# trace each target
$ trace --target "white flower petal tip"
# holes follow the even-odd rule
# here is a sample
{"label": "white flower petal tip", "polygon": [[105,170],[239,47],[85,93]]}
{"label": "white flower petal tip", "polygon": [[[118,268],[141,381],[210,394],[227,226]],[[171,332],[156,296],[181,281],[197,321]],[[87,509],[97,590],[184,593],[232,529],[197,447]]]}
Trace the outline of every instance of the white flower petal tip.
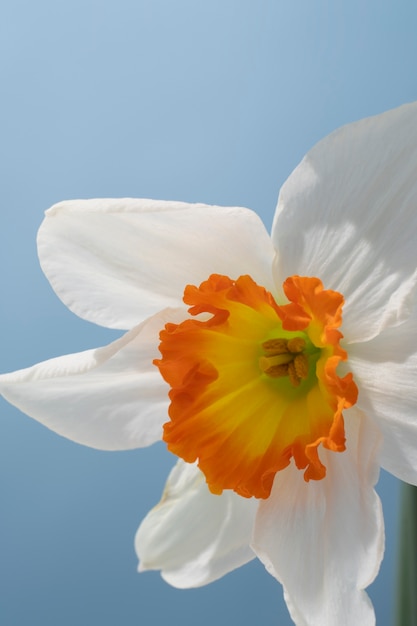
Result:
{"label": "white flower petal tip", "polygon": [[0,393],[11,403],[52,430],[76,442],[95,448],[109,450],[131,449],[149,445],[162,438],[162,425],[166,418],[168,404],[167,387],[152,362],[158,355],[157,349],[159,329],[168,321],[180,321],[184,316],[184,311],[180,309],[163,311],[126,334],[120,339],[105,347],[51,359],[26,369],[0,376]]}
{"label": "white flower petal tip", "polygon": [[369,340],[387,326],[399,324],[407,318],[415,301],[417,254],[416,238],[417,224],[417,103],[412,103],[374,117],[368,118],[341,128],[322,140],[310,151],[284,184],[280,193],[272,231],[272,238],[278,253],[275,270],[278,282],[293,274],[320,276],[326,287],[340,291],[345,296],[344,333],[349,342]]}
{"label": "white flower petal tip", "polygon": [[381,503],[373,488],[379,476],[379,452],[382,439],[374,424],[358,411],[352,409],[347,415],[347,449],[343,454],[325,453],[327,469],[326,479],[313,483],[305,483],[300,472],[292,465],[276,476],[271,499],[261,502],[255,526],[253,549],[271,574],[283,584],[288,607],[295,623],[300,626],[372,626],[375,622],[373,607],[364,589],[373,581],[378,572],[384,549],[384,529]]}
{"label": "white flower petal tip", "polygon": [[161,570],[162,577],[170,584],[179,588],[197,587],[210,583],[251,560],[255,557],[249,546],[258,504],[255,500],[244,499],[231,492],[216,496],[210,493],[200,470],[194,465],[187,464],[180,460],[170,474],[160,503],[150,511],[139,527],[135,540],[136,551],[140,560],[139,571],[152,570]]}
{"label": "white flower petal tip", "polygon": [[61,202],[48,210],[38,233],[38,251],[42,269],[59,297],[74,313],[88,320],[110,328],[130,329],[146,318],[164,308],[181,306],[184,287],[188,283],[199,284],[211,273],[221,273],[237,277],[243,273],[251,273],[267,286],[272,287],[273,283],[271,266],[273,250],[269,235],[259,217],[250,209],[148,200],[122,199],[99,199]]}

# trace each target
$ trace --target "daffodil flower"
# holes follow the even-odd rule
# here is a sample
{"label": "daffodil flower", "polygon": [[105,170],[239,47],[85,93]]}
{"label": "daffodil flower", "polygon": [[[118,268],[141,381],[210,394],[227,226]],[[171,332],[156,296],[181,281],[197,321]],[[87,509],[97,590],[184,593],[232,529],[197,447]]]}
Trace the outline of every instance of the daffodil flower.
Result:
{"label": "daffodil flower", "polygon": [[270,238],[258,216],[248,209],[133,199],[82,200],[59,203],[48,210],[37,239],[41,266],[57,294],[74,313],[92,322],[128,332],[109,346],[53,359],[0,377],[0,391],[12,404],[58,433],[85,445],[110,450],[137,448],[162,439],[179,459],[169,477],[161,502],[149,513],[137,531],[136,544],[141,570],[158,569],[169,583],[182,588],[207,584],[257,556],[282,585],[290,614],[296,624],[321,626],[374,624],[374,612],[365,589],[377,574],[384,547],[382,508],[374,487],[381,466],[403,480],[417,485],[417,318],[415,300],[417,273],[417,104],[412,104],[347,126],[330,135],[311,150],[282,187]]}

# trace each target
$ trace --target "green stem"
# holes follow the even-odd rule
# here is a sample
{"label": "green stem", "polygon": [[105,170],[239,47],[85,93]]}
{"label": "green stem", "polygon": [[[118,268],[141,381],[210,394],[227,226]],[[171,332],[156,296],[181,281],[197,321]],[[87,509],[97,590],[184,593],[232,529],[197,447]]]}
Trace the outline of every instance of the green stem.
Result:
{"label": "green stem", "polygon": [[403,484],[402,489],[402,508],[400,524],[400,544],[399,555],[400,559],[398,567],[397,604],[396,609],[397,615],[396,626],[417,626],[417,488],[411,485]]}

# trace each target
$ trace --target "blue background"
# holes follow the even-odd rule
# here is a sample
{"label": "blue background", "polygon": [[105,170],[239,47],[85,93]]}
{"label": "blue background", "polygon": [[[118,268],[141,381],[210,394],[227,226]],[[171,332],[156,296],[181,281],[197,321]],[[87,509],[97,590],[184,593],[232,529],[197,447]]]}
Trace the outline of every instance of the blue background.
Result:
{"label": "blue background", "polygon": [[[256,210],[270,227],[279,187],[303,155],[318,139],[343,124],[417,99],[417,3],[389,0],[36,0],[3,0],[0,10],[0,149],[1,371],[16,369],[53,356],[106,344],[118,335],[76,318],[56,299],[37,262],[35,237],[45,209],[59,200],[79,197],[132,196],[248,206]],[[279,586],[256,561],[203,589],[184,591],[173,590],[155,573],[137,575],[133,539],[139,521],[158,499],[173,458],[160,445],[141,451],[105,453],[78,446],[56,435],[0,401],[0,622],[6,626],[177,625],[290,624]],[[376,607],[378,626],[392,625],[399,488],[397,480],[383,474],[379,486],[386,517],[387,551],[380,575],[369,591]]]}

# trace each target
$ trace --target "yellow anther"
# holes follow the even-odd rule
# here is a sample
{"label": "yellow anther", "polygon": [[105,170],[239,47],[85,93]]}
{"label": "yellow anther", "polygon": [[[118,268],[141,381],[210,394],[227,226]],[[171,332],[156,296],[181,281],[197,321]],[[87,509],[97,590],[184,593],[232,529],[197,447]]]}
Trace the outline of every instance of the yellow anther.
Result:
{"label": "yellow anther", "polygon": [[274,355],[286,353],[288,352],[287,344],[287,340],[282,338],[274,338],[266,341],[262,344],[262,348],[266,355]]}
{"label": "yellow anther", "polygon": [[301,337],[295,337],[287,341],[287,347],[288,351],[294,354],[296,354],[300,353],[304,350],[305,346],[305,340]]}
{"label": "yellow anther", "polygon": [[288,375],[288,371],[289,365],[287,364],[282,364],[280,365],[274,365],[268,368],[265,372],[267,375],[273,378],[280,378]]}
{"label": "yellow anther", "polygon": [[306,379],[308,375],[308,357],[304,354],[297,354],[294,358],[293,362],[296,373],[299,379]]}
{"label": "yellow anther", "polygon": [[298,377],[295,366],[294,361],[291,361],[288,365],[288,374],[290,381],[293,386],[299,386],[301,379]]}

